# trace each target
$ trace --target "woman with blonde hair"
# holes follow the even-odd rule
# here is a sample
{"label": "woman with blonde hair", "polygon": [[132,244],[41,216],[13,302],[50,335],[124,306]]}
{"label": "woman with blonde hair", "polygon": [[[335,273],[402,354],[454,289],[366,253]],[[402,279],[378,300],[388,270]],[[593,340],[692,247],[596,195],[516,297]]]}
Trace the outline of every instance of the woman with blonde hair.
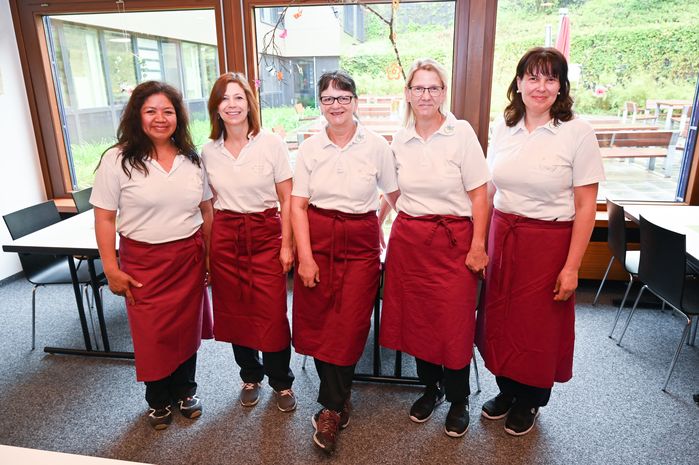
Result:
{"label": "woman with blonde hair", "polygon": [[226,73],[219,77],[213,86],[208,104],[211,127],[210,141],[202,148],[202,159],[215,195],[210,258],[211,281],[214,312],[214,335],[217,340],[231,343],[243,384],[240,395],[240,403],[248,408],[256,405],[260,397],[261,382],[266,374],[276,394],[278,409],[286,413],[296,408],[296,398],[291,388],[294,378],[289,366],[291,353],[289,323],[287,317],[286,273],[291,269],[293,254],[290,214],[291,172],[286,145],[280,137],[261,129],[259,105],[247,78],[239,73]]}
{"label": "woman with blonde hair", "polygon": [[469,369],[472,356],[478,279],[484,272],[489,259],[484,248],[488,210],[486,185],[490,177],[481,146],[469,123],[458,119],[446,109],[447,77],[443,67],[430,58],[414,61],[408,74],[404,91],[406,102],[403,128],[394,136],[392,146],[395,156],[400,196],[396,203],[398,215],[392,227],[386,258],[385,286],[380,335],[380,345],[415,356],[418,378],[426,386],[422,396],[415,401],[410,410],[410,419],[420,424],[430,418],[436,406],[446,398],[451,404],[445,423],[445,433],[452,437],[464,436],[469,424]]}

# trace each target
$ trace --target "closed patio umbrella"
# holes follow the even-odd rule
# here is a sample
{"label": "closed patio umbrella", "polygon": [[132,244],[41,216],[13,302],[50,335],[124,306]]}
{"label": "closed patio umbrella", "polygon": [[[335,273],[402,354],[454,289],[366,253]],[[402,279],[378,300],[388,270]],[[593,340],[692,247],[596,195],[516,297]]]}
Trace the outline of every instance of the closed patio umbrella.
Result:
{"label": "closed patio umbrella", "polygon": [[570,19],[565,13],[561,18],[558,34],[555,47],[565,56],[566,60],[570,59],[569,58],[570,46]]}

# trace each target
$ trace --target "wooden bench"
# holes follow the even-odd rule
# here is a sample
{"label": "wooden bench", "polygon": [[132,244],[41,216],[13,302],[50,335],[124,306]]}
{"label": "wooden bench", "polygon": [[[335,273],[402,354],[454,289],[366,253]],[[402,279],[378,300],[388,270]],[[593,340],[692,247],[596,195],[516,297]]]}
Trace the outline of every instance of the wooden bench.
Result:
{"label": "wooden bench", "polygon": [[596,132],[597,138],[603,158],[626,158],[630,160],[637,158],[648,158],[648,170],[654,170],[655,159],[665,157],[665,176],[669,177],[671,173],[677,139],[677,131],[665,130],[645,130],[643,131],[604,131]]}

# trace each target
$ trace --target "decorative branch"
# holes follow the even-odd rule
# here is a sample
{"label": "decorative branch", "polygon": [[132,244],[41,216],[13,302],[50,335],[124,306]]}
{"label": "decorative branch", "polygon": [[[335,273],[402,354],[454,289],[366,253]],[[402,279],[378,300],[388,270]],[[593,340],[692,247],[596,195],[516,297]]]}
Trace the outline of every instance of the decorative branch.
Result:
{"label": "decorative branch", "polygon": [[[291,0],[281,12],[273,28],[264,34],[262,41],[263,46],[257,61],[258,67],[258,73],[262,69],[263,61],[266,66],[268,57],[282,57],[282,53],[276,42],[277,32],[283,23],[290,8],[298,3],[298,0]],[[381,21],[387,25],[389,30],[388,37],[393,49],[400,72],[404,80],[406,78],[396,40],[395,21],[400,0],[392,0],[392,4],[391,13],[389,18],[384,17],[378,10],[364,3],[360,0],[356,0],[354,3],[375,15]],[[289,69],[285,67],[282,60],[278,59],[279,67],[289,72]],[[333,3],[346,4],[343,0],[333,0]],[[281,71],[277,70],[278,79],[281,81],[280,76],[283,78],[283,73],[280,75]],[[300,15],[300,11],[293,16],[297,19]],[[272,60],[272,72],[275,71],[274,64]],[[269,66],[264,69],[268,70]]]}

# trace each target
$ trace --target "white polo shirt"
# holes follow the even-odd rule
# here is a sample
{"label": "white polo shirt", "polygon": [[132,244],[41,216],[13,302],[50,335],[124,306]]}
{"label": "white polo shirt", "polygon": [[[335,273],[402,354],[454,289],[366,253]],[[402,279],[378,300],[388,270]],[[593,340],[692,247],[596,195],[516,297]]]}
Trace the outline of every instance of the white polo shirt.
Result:
{"label": "white polo shirt", "polygon": [[508,128],[503,120],[495,127],[488,153],[488,163],[493,175],[493,182],[497,189],[494,199],[494,207],[504,212],[536,219],[565,221],[575,219],[573,188],[601,182],[605,179],[602,159],[594,130],[588,122],[577,118],[554,127],[552,120],[529,133],[523,119],[516,125]]}
{"label": "white polo shirt", "polygon": [[365,213],[379,208],[378,188],[387,193],[398,190],[393,155],[387,141],[382,137],[368,130],[358,123],[354,136],[345,147],[340,148],[330,140],[325,129],[305,140],[298,149],[292,195],[309,199],[309,203],[319,208],[336,210],[348,213]]}
{"label": "white polo shirt", "polygon": [[278,198],[275,185],[292,177],[287,148],[283,140],[275,134],[266,131],[262,131],[250,139],[235,159],[225,147],[223,138],[206,143],[202,150],[202,157],[210,185],[216,193],[214,208],[242,213],[260,212],[277,206]]}
{"label": "white polo shirt", "polygon": [[472,216],[472,204],[466,192],[482,185],[490,180],[490,175],[483,152],[475,133],[468,122],[457,119],[452,113],[448,113],[442,126],[426,140],[416,133],[414,126],[401,129],[393,138],[392,148],[395,154],[398,184],[401,194],[397,202],[397,209],[411,216],[418,216],[434,214],[445,215]]}
{"label": "white polo shirt", "polygon": [[90,203],[96,207],[108,210],[118,211],[117,232],[131,239],[152,244],[164,243],[189,237],[197,231],[203,222],[199,206],[201,202],[212,197],[203,166],[199,167],[182,155],[177,155],[170,172],[166,172],[158,163],[150,159],[144,161],[150,172],[147,176],[135,169],[131,169],[131,179],[123,172],[121,164],[122,157],[119,148],[112,148],[104,154],[95,177]]}

